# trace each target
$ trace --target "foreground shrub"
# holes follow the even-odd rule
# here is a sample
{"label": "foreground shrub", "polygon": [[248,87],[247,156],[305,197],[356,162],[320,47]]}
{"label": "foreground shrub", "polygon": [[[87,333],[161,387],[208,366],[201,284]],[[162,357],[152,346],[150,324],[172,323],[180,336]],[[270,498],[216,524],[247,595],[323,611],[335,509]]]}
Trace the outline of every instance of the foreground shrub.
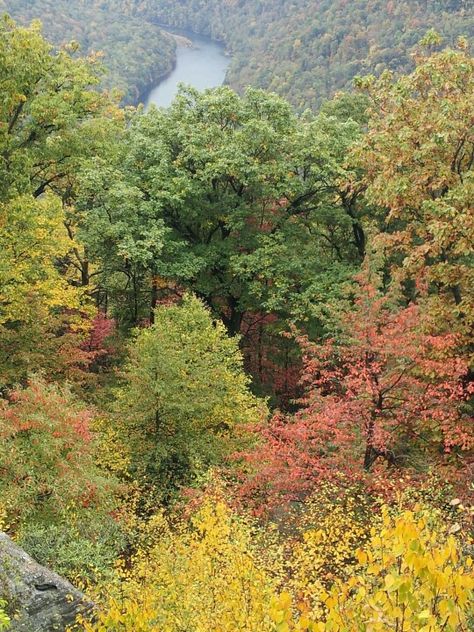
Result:
{"label": "foreground shrub", "polygon": [[457,527],[448,529],[437,521],[435,514],[426,510],[406,511],[395,517],[391,516],[386,506],[383,510],[381,530],[372,529],[371,538],[367,545],[356,552],[357,559],[361,567],[359,572],[347,581],[336,581],[330,590],[320,593],[326,612],[322,621],[312,621],[305,615],[293,619],[291,607],[291,598],[287,592],[274,602],[273,618],[279,631],[287,630],[337,632],[386,632],[390,630],[401,632],[466,632],[472,628],[474,612],[474,576],[471,557],[463,557],[460,545],[452,533]]}
{"label": "foreground shrub", "polygon": [[151,547],[138,552],[131,572],[123,571],[123,582],[107,602],[106,607],[99,615],[97,624],[83,623],[87,632],[116,632],[120,631],[147,632],[155,630],[162,632],[181,632],[186,629],[195,632],[234,632],[238,630],[245,632],[269,632],[273,629],[269,614],[269,606],[274,587],[269,573],[261,567],[253,539],[255,534],[249,525],[235,516],[221,500],[206,499],[195,515],[189,521],[181,521],[172,528],[160,514],[151,521],[150,528],[156,540]]}

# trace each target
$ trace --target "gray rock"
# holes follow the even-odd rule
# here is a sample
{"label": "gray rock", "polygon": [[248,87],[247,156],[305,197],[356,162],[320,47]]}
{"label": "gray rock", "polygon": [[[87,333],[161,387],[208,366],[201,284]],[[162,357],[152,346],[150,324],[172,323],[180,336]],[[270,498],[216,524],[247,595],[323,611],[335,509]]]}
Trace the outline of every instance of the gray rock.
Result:
{"label": "gray rock", "polygon": [[91,612],[94,606],[83,594],[63,578],[49,569],[38,564],[22,549],[15,544],[6,534],[0,532],[0,598],[7,600],[7,610],[13,621],[8,632],[57,632],[64,631],[66,627],[74,623],[78,614]]}

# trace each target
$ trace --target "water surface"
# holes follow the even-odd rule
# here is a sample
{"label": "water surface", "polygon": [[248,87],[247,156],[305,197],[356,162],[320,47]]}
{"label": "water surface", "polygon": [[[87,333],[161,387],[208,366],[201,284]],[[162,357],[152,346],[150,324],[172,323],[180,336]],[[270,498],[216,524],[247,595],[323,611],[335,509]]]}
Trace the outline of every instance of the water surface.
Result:
{"label": "water surface", "polygon": [[152,103],[158,106],[165,107],[170,105],[176,94],[180,83],[190,85],[200,90],[219,86],[223,84],[230,61],[229,57],[225,55],[223,45],[208,38],[191,33],[179,31],[178,35],[183,35],[192,41],[193,47],[178,45],[177,50],[177,60],[175,69],[155,87],[151,90],[145,101],[146,108]]}

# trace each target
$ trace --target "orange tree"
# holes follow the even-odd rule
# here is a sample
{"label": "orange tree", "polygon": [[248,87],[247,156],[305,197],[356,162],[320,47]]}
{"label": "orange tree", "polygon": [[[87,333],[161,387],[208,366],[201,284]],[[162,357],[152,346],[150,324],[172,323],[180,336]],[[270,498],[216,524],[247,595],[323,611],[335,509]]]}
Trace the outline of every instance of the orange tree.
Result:
{"label": "orange tree", "polygon": [[[474,249],[474,216],[472,206],[474,192],[474,59],[469,53],[466,41],[460,38],[457,49],[448,49],[432,54],[419,54],[415,57],[416,67],[411,74],[398,77],[387,71],[378,79],[371,76],[359,80],[359,84],[370,96],[371,106],[368,132],[355,149],[359,164],[365,171],[365,182],[369,200],[386,210],[388,230],[379,237],[379,242],[391,259],[397,276],[429,289],[431,309],[440,327],[454,327],[468,337],[472,332],[474,313]],[[421,43],[426,46],[439,45],[441,39],[431,31]]]}

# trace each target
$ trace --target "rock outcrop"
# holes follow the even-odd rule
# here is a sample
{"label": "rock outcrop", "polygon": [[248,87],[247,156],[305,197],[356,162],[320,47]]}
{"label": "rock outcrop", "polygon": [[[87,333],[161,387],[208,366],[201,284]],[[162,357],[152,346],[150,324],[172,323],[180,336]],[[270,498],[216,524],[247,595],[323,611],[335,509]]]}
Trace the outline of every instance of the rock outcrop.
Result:
{"label": "rock outcrop", "polygon": [[63,631],[76,620],[78,614],[91,612],[94,605],[78,590],[62,577],[37,563],[22,549],[15,544],[7,535],[0,533],[0,598],[5,599],[7,603],[7,610],[13,621],[8,632],[54,632]]}

